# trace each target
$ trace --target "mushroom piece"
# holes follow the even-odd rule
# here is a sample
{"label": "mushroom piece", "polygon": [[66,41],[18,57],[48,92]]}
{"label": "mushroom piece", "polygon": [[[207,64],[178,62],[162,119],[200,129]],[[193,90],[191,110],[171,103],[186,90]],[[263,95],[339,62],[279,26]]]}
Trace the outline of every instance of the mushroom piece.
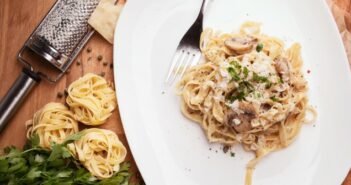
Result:
{"label": "mushroom piece", "polygon": [[257,39],[249,37],[234,37],[232,38],[226,39],[224,43],[227,48],[235,52],[235,53],[240,55],[243,54],[250,52],[253,49],[254,45],[257,41]]}
{"label": "mushroom piece", "polygon": [[265,111],[267,111],[272,108],[272,105],[268,104],[269,103],[265,103],[261,105],[261,108]]}
{"label": "mushroom piece", "polygon": [[275,60],[275,68],[278,73],[284,82],[286,82],[290,80],[290,69],[289,65],[288,60],[287,58],[279,58]]}
{"label": "mushroom piece", "polygon": [[234,130],[238,132],[239,133],[243,133],[251,130],[252,128],[251,121],[256,118],[257,118],[257,113],[255,108],[252,104],[248,103],[240,102],[239,107],[239,109],[244,113],[238,113],[232,110],[230,110],[225,114],[224,118],[223,123],[230,126],[234,128]]}

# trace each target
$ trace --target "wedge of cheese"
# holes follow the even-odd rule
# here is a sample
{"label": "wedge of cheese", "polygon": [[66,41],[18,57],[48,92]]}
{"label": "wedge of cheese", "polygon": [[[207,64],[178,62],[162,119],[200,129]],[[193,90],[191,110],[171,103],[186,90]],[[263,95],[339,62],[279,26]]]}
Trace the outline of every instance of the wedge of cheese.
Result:
{"label": "wedge of cheese", "polygon": [[115,27],[118,20],[120,14],[124,6],[125,2],[125,0],[101,0],[93,13],[88,21],[88,23],[110,43],[113,44]]}

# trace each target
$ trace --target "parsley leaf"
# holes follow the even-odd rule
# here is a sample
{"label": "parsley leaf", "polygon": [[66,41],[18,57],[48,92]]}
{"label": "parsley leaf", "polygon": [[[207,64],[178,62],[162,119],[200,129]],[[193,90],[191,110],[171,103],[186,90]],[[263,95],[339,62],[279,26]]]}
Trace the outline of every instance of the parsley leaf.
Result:
{"label": "parsley leaf", "polygon": [[8,171],[9,165],[8,161],[4,159],[1,159],[0,162],[0,173],[6,173]]}
{"label": "parsley leaf", "polygon": [[226,99],[230,101],[228,102],[232,102],[236,100],[243,101],[247,95],[254,91],[254,88],[252,84],[248,81],[246,79],[249,75],[250,70],[246,67],[242,67],[239,63],[238,61],[234,60],[230,62],[230,64],[231,66],[227,68],[228,73],[231,75],[232,79],[231,81],[234,81],[238,83],[238,88],[237,88],[232,92],[228,95],[227,95]]}
{"label": "parsley leaf", "polygon": [[239,75],[233,67],[228,67],[227,70],[230,75],[231,75],[232,79],[232,80],[237,81],[241,80],[240,79],[240,76]]}
{"label": "parsley leaf", "polygon": [[230,62],[230,66],[231,65],[237,69],[237,70],[241,70],[241,66],[238,61],[234,60]]}
{"label": "parsley leaf", "polygon": [[48,159],[47,159],[49,162],[54,161],[62,157],[63,150],[63,146],[57,144],[53,144],[51,147],[52,151],[51,154],[50,154]]}
{"label": "parsley leaf", "polygon": [[242,81],[241,83],[240,81],[238,88],[227,97],[227,101],[228,99],[231,103],[232,102],[236,100],[243,101],[247,95],[254,91],[254,87],[253,86],[250,82],[246,81]]}
{"label": "parsley leaf", "polygon": [[67,158],[71,157],[71,155],[67,148],[65,146],[68,144],[80,139],[84,134],[84,131],[68,136],[62,144],[52,144],[51,149],[52,151],[48,159],[49,163],[50,161],[54,161],[60,158]]}
{"label": "parsley leaf", "polygon": [[126,162],[124,163],[122,163],[119,171],[116,175],[108,179],[103,180],[98,183],[98,185],[113,185],[117,184],[124,185],[128,185],[127,182],[127,180],[129,180],[131,176],[128,170],[130,167],[130,163]]}
{"label": "parsley leaf", "polygon": [[275,102],[279,102],[280,100],[274,96],[273,96],[269,98],[271,99],[271,100]]}
{"label": "parsley leaf", "polygon": [[30,140],[30,143],[32,148],[37,147],[39,146],[40,142],[40,140],[39,135],[36,134],[32,136]]}
{"label": "parsley leaf", "polygon": [[33,179],[40,177],[41,175],[41,171],[37,168],[39,167],[33,167],[33,169],[32,167],[26,175],[27,180],[35,180]]}
{"label": "parsley leaf", "polygon": [[258,75],[257,73],[253,72],[253,75],[252,80],[259,83],[265,83],[269,81],[267,77]]}
{"label": "parsley leaf", "polygon": [[66,145],[80,139],[85,134],[84,131],[82,131],[77,133],[76,133],[67,137],[63,143],[60,145]]}
{"label": "parsley leaf", "polygon": [[261,52],[263,49],[263,45],[264,44],[260,43],[256,46],[256,51],[259,52]]}
{"label": "parsley leaf", "polygon": [[245,78],[247,78],[249,74],[249,71],[247,67],[244,67],[243,71],[244,77]]}

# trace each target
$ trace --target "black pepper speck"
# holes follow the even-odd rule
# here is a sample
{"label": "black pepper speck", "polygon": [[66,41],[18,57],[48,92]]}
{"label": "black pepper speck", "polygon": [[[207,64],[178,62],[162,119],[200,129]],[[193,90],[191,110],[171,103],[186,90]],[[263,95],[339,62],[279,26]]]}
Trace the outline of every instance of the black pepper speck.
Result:
{"label": "black pepper speck", "polygon": [[224,146],[223,148],[223,152],[226,153],[228,152],[229,148],[228,146]]}
{"label": "black pepper speck", "polygon": [[103,57],[102,55],[98,55],[97,60],[100,61],[104,58]]}
{"label": "black pepper speck", "polygon": [[57,94],[57,98],[61,99],[63,97],[63,93],[62,92],[58,92]]}

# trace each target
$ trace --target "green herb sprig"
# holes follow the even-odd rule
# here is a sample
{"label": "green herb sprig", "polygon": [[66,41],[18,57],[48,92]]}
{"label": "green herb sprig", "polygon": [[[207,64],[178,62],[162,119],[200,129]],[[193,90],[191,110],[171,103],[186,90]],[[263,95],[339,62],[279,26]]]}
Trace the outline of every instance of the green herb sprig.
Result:
{"label": "green herb sprig", "polygon": [[32,137],[27,143],[22,151],[14,147],[8,147],[3,150],[4,155],[0,157],[0,184],[15,185],[128,185],[131,174],[129,171],[130,165],[128,162],[122,163],[119,172],[112,177],[104,180],[100,180],[91,175],[90,173],[75,160],[67,148],[67,145],[81,138],[84,132],[80,132],[70,136],[61,144],[57,144],[53,143],[50,150],[39,147],[39,137],[37,136]]}

